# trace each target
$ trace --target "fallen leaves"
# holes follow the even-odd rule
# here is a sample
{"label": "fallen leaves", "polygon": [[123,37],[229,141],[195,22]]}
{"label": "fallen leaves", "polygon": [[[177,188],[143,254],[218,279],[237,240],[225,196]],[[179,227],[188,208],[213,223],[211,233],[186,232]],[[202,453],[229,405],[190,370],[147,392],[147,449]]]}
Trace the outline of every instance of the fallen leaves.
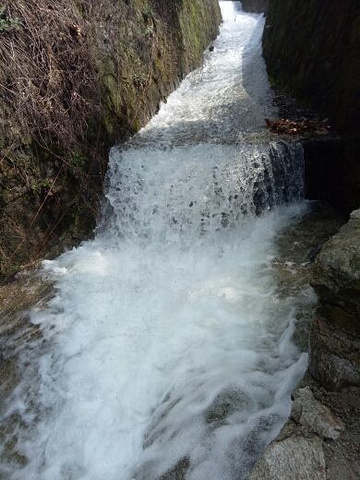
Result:
{"label": "fallen leaves", "polygon": [[328,119],[322,120],[313,120],[302,118],[296,121],[282,118],[273,120],[265,119],[267,128],[270,132],[275,134],[298,135],[309,135],[313,136],[320,135],[324,135],[328,134],[330,130],[330,126],[328,124]]}

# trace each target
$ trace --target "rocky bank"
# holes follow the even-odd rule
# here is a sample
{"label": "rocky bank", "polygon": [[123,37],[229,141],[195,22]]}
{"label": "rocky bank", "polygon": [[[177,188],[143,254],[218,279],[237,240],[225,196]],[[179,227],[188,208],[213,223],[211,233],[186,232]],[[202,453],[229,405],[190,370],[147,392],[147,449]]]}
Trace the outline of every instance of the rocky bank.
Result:
{"label": "rocky bank", "polygon": [[85,239],[94,228],[102,194],[109,149],[115,142],[124,140],[143,126],[184,76],[201,63],[204,49],[217,36],[221,15],[217,0],[129,0],[90,2],[79,0],[55,0],[49,4],[39,0],[17,1],[4,0],[0,9],[0,210],[0,277],[5,277],[44,256],[55,255]]}
{"label": "rocky bank", "polygon": [[310,360],[309,371],[314,378],[329,390],[340,390],[344,387],[351,386],[360,387],[360,268],[360,209],[352,212],[348,223],[340,229],[339,233],[330,239],[321,250],[316,260],[312,277],[312,284],[319,298],[319,305],[315,319],[312,325],[310,337]]}
{"label": "rocky bank", "polygon": [[263,40],[264,54],[271,83],[283,92],[294,97],[304,105],[316,108],[319,114],[330,119],[339,134],[304,140],[307,193],[308,198],[328,201],[344,212],[353,210],[347,223],[319,249],[312,270],[310,282],[318,296],[318,302],[310,330],[309,369],[303,380],[294,393],[290,418],[274,441],[269,446],[250,476],[251,480],[311,479],[318,480],[360,479],[359,459],[360,455],[359,399],[360,391],[360,217],[360,161],[359,157],[360,73],[358,54],[360,43],[360,7],[358,2],[350,0],[342,3],[314,1],[300,3],[293,0],[270,0]]}
{"label": "rocky bank", "polygon": [[360,466],[358,462],[360,451],[360,427],[359,423],[360,411],[359,397],[360,393],[360,343],[359,339],[360,327],[360,209],[351,214],[349,222],[342,227],[338,233],[325,243],[317,257],[313,268],[311,282],[319,298],[310,333],[309,369],[307,374],[294,394],[291,414],[289,419],[274,442],[270,445],[252,473],[250,480],[278,480],[291,478],[295,480],[311,479],[328,480],[337,480],[341,478],[352,480],[360,478]]}

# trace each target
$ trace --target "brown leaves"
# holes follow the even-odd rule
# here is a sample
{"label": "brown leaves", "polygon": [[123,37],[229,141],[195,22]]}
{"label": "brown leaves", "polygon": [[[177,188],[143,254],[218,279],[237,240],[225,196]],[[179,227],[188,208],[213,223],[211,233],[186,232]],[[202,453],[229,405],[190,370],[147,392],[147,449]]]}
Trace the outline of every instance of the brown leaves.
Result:
{"label": "brown leaves", "polygon": [[313,120],[302,118],[296,121],[282,118],[273,120],[265,119],[267,129],[272,133],[277,134],[281,134],[299,136],[313,136],[324,135],[328,134],[330,130],[330,126],[328,124],[328,119],[322,120]]}

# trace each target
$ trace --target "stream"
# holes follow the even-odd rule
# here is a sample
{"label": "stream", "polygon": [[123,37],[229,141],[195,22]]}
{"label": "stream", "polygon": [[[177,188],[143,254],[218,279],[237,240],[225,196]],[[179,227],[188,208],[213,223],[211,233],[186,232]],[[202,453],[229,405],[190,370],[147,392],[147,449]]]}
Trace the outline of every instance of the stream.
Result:
{"label": "stream", "polygon": [[301,309],[314,303],[314,296],[306,284],[286,295],[279,285],[277,239],[309,210],[308,202],[303,201],[303,154],[301,145],[277,140],[265,131],[263,118],[276,116],[261,51],[264,16],[243,13],[239,2],[222,1],[221,5],[224,21],[213,51],[206,51],[203,66],[188,76],[144,129],[124,145],[112,148],[103,212],[95,238],[51,261],[43,262],[41,277],[53,285],[51,298],[29,311],[26,320],[35,333],[20,347],[13,343],[8,349],[16,352],[18,377],[1,408],[2,456],[0,478],[15,480],[245,480],[253,464],[269,442],[276,436],[290,412],[290,394],[307,367],[307,354],[294,338],[296,319]]}

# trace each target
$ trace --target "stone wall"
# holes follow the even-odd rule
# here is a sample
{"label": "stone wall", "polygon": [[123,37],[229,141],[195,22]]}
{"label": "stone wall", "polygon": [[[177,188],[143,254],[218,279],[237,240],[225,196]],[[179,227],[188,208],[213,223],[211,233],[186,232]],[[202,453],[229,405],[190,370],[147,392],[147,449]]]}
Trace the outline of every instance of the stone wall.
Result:
{"label": "stone wall", "polygon": [[241,0],[242,5],[244,12],[262,13],[266,13],[268,8],[269,2],[269,0]]}
{"label": "stone wall", "polygon": [[334,135],[302,140],[302,144],[304,149],[305,163],[305,172],[306,198],[313,200],[319,200],[328,202],[337,208],[348,213],[360,206],[360,138],[352,137],[346,137],[339,135]]}
{"label": "stone wall", "polygon": [[325,2],[321,0],[302,1],[290,0],[270,0],[263,40],[263,51],[271,84],[296,98],[305,105],[315,107],[323,118],[328,118],[338,132],[342,136],[341,145],[336,144],[336,151],[331,152],[334,141],[308,144],[307,156],[308,178],[310,178],[308,198],[329,201],[339,208],[350,211],[359,207],[360,201],[360,66],[359,58],[360,44],[360,3],[356,0],[346,0],[342,2],[332,0]]}
{"label": "stone wall", "polygon": [[201,64],[203,51],[218,33],[221,15],[217,0],[128,0],[89,2],[82,0],[53,0],[51,6],[37,0],[21,1],[4,0],[2,13],[0,83],[0,277],[4,277],[47,255],[55,255],[85,239],[94,228],[102,195],[109,149],[116,141],[122,141],[140,129],[157,110],[159,105],[187,73]]}
{"label": "stone wall", "polygon": [[360,64],[359,60],[360,42],[360,3],[356,0],[345,0],[341,2],[334,0],[325,1],[319,0],[304,1],[290,0],[270,0],[263,40],[264,55],[271,80],[299,98],[317,107],[319,111],[333,120],[339,131],[349,134],[360,134]]}

